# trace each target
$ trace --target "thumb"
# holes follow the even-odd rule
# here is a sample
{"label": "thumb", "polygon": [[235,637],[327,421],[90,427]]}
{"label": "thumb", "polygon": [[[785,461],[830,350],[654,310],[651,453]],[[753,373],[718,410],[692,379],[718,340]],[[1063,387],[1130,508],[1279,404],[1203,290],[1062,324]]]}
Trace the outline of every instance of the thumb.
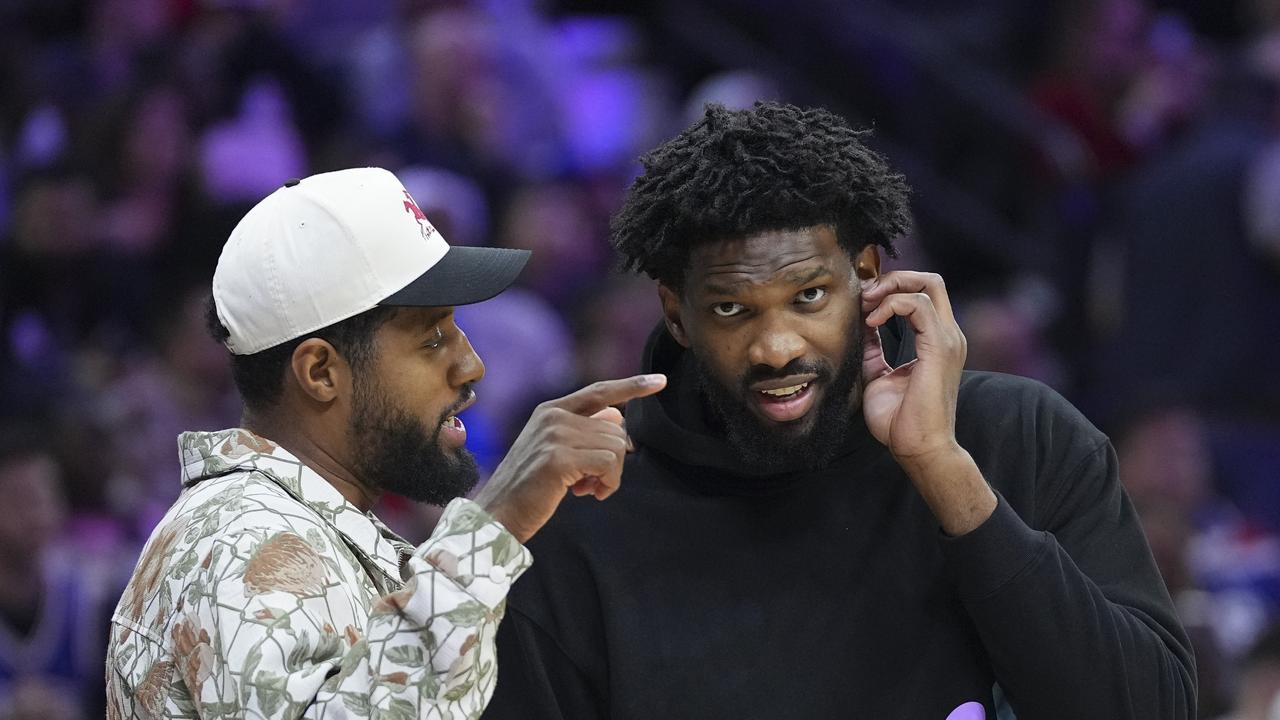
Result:
{"label": "thumb", "polygon": [[[590,418],[603,420],[613,423],[621,427],[625,428],[624,415],[615,407],[609,406],[593,414]],[[628,452],[632,452],[635,448],[634,444],[629,435],[626,438],[627,448]]]}
{"label": "thumb", "polygon": [[609,406],[591,415],[590,418],[604,420],[620,426],[623,426],[623,414],[615,407]]}

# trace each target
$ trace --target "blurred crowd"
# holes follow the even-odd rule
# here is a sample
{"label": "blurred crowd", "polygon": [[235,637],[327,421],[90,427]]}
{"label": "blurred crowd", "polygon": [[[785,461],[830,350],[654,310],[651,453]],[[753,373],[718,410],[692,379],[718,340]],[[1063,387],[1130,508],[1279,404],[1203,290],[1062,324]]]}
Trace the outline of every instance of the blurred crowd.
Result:
{"label": "blurred crowd", "polygon": [[[5,0],[0,18],[0,718],[86,719],[103,715],[102,660],[107,618],[150,529],[179,492],[177,432],[237,426],[240,410],[223,349],[205,334],[202,311],[221,244],[247,208],[291,177],[373,164],[394,170],[450,243],[530,248],[535,253],[517,288],[457,315],[489,370],[465,419],[481,466],[492,468],[534,404],[592,380],[633,373],[660,309],[649,281],[615,273],[607,226],[645,151],[698,117],[707,101],[742,107],[759,98],[827,106],[876,131],[872,140],[915,186],[915,227],[890,265],[944,273],[970,343],[969,367],[1032,376],[1057,388],[1113,437],[1126,485],[1198,654],[1202,718],[1280,719],[1280,410],[1280,229],[1280,1],[1084,0],[1043,5],[1012,0],[875,2],[723,0],[618,3],[565,0]],[[426,539],[434,512],[389,497],[378,513],[412,542]]]}

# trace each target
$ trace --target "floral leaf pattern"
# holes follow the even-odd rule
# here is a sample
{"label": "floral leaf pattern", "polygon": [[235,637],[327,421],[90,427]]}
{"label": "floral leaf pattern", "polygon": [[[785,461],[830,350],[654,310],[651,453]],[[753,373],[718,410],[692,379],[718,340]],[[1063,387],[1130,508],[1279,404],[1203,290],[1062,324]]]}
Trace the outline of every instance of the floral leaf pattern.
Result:
{"label": "floral leaf pattern", "polygon": [[114,614],[107,661],[107,718],[125,720],[161,717],[241,718],[479,718],[497,680],[494,641],[509,587],[532,562],[527,550],[479,507],[462,498],[447,507],[431,539],[414,550],[372,516],[347,503],[335,489],[285,450],[247,430],[235,429],[213,433],[185,433],[179,440],[185,490],[152,535]]}
{"label": "floral leaf pattern", "polygon": [[276,534],[259,546],[245,568],[244,583],[246,593],[253,595],[281,591],[301,596],[322,594],[325,583],[325,567],[318,552],[307,542],[294,533],[285,532]]}

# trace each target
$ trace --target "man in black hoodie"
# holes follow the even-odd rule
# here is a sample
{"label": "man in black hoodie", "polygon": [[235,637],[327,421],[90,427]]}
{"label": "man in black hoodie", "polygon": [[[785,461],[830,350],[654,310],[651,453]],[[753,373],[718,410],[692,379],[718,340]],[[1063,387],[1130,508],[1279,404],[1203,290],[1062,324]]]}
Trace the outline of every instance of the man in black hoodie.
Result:
{"label": "man in black hoodie", "polygon": [[[639,449],[626,463],[623,488],[607,506],[571,501],[531,543],[544,559],[514,590],[498,637],[500,677],[487,718],[900,718],[944,720],[954,711],[966,717],[1091,720],[1191,718],[1196,707],[1193,657],[1117,473],[1110,441],[1055,392],[1028,379],[962,370],[967,350],[940,277],[916,272],[879,272],[879,256],[906,227],[906,186],[842,119],[824,111],[762,103],[744,112],[711,105],[703,119],[649,155],[614,224],[614,243],[629,265],[656,278],[666,319],[647,347],[647,370],[669,375],[668,390],[627,406],[628,429]],[[914,332],[916,358],[903,364],[895,331],[901,321]]]}

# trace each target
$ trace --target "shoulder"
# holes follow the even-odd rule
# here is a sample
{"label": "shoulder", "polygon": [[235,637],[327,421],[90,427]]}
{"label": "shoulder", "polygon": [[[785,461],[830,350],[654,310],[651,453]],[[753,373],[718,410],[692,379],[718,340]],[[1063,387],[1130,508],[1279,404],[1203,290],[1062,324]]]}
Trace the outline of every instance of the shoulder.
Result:
{"label": "shoulder", "polygon": [[255,531],[268,532],[289,529],[296,519],[308,525],[320,523],[320,518],[257,470],[232,473],[205,481],[186,489],[153,530],[143,553],[144,559],[157,553],[164,554],[181,553],[204,545],[219,538]]}
{"label": "shoulder", "polygon": [[248,570],[253,562],[276,564],[316,578],[328,576],[332,580],[357,584],[366,575],[349,549],[343,535],[314,508],[292,496],[274,480],[257,470],[240,475],[238,480],[220,488],[210,487],[211,494],[187,520],[187,535],[195,540],[202,557],[211,557],[214,565],[221,565],[223,570],[241,564]]}
{"label": "shoulder", "polygon": [[325,520],[317,510],[293,495],[278,481],[262,469],[248,469],[206,481],[190,489],[179,503],[185,514],[204,517],[217,516],[225,529],[277,528],[282,529],[300,524],[308,526],[325,524]]}
{"label": "shoulder", "polygon": [[962,380],[957,409],[956,433],[958,441],[975,459],[989,482],[1022,513],[1034,505],[1042,507],[1047,499],[1057,496],[1078,468],[1108,453],[1110,446],[1108,438],[1058,392],[1035,380],[997,373],[965,372]]}
{"label": "shoulder", "polygon": [[977,438],[1012,436],[1028,439],[1034,438],[1095,446],[1106,441],[1106,436],[1091,423],[1082,413],[1056,391],[1041,382],[1027,378],[999,373],[966,371],[962,377],[957,410],[957,432],[961,433],[961,424],[965,425],[964,432]]}
{"label": "shoulder", "polygon": [[360,576],[339,535],[315,510],[292,496],[269,477],[258,470],[233,473],[203,482],[187,490],[153,533],[143,558],[160,555],[171,568],[166,574],[175,582],[174,592],[200,578],[209,580],[260,556],[283,564],[303,566],[311,574],[337,573],[343,580],[352,580]]}
{"label": "shoulder", "polygon": [[963,371],[960,392],[962,398],[967,398],[970,402],[995,404],[1022,403],[1027,402],[1040,404],[1044,403],[1064,405],[1070,407],[1069,403],[1054,390],[1040,381],[1021,376],[996,372],[976,371]]}

